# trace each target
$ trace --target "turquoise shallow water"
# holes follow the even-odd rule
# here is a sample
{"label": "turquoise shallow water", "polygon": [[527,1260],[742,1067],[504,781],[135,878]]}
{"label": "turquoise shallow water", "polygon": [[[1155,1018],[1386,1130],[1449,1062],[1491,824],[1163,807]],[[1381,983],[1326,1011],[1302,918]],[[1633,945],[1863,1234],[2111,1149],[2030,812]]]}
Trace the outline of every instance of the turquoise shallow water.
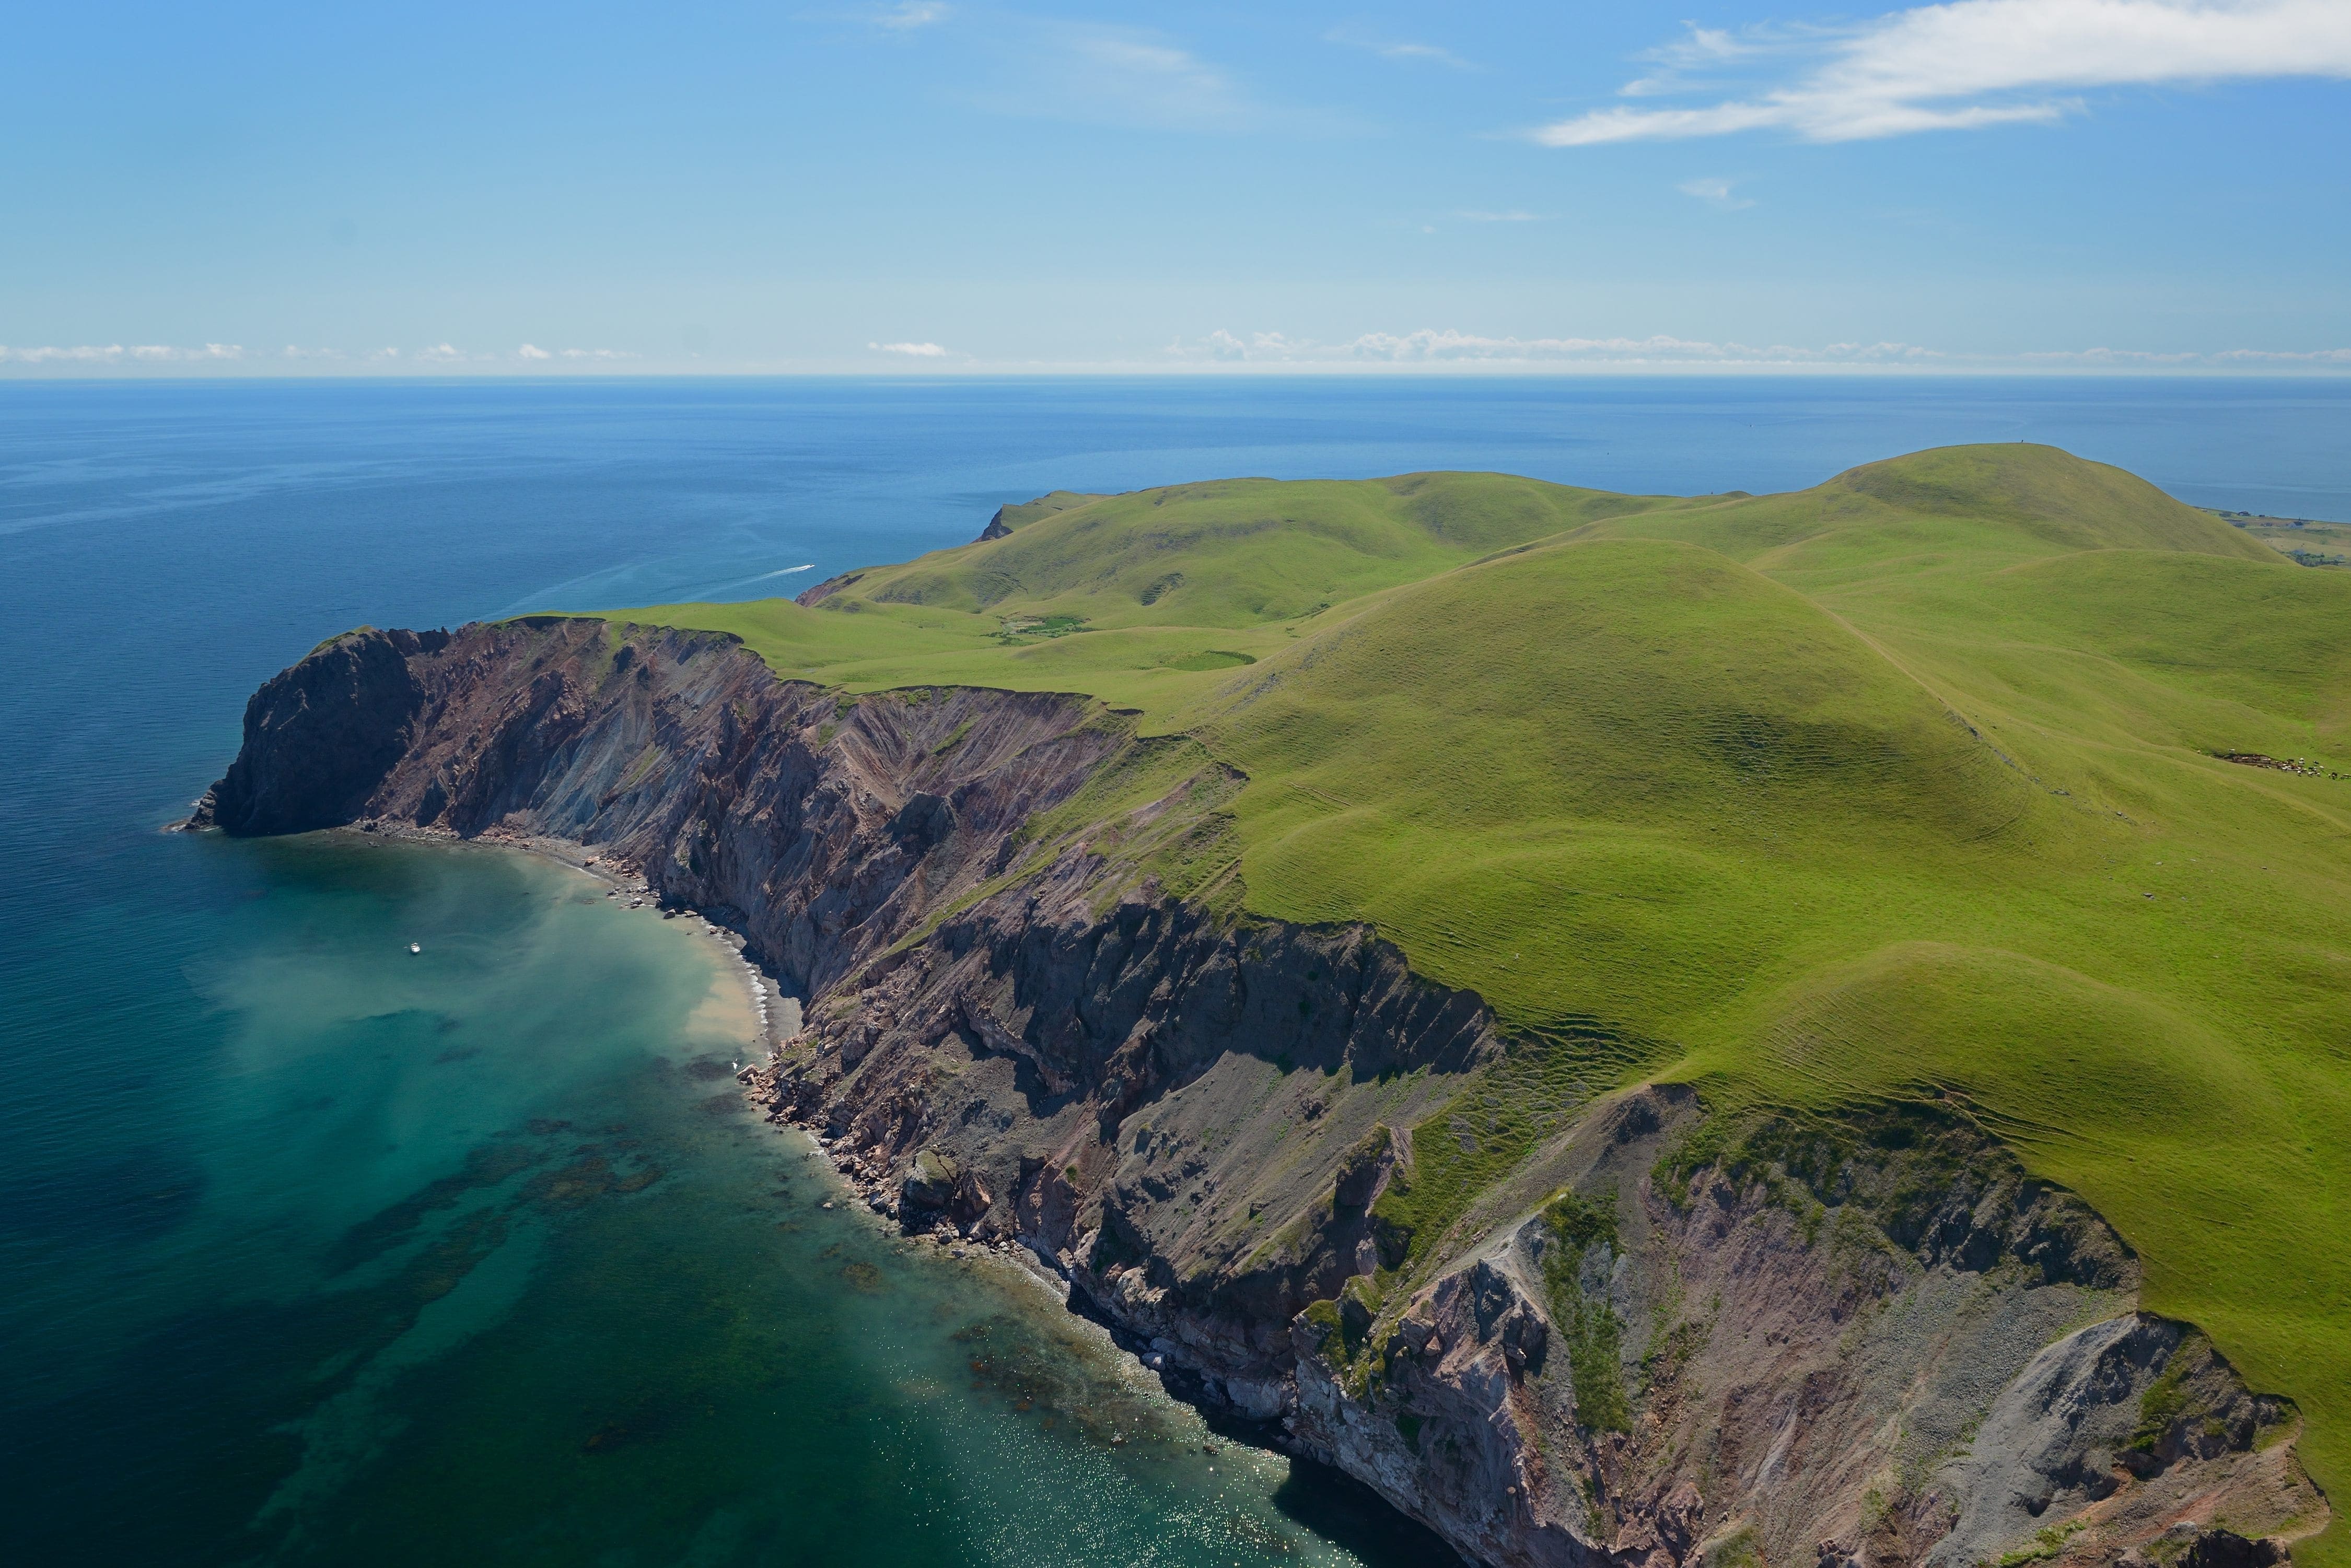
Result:
{"label": "turquoise shallow water", "polygon": [[725,955],[673,923],[613,908],[578,874],[507,852],[319,838],[250,843],[158,833],[227,763],[249,690],[319,640],[357,623],[430,625],[538,608],[753,596],[972,538],[993,507],[1061,486],[1112,490],[1220,474],[1363,476],[1437,466],[1490,468],[1635,491],[1808,485],[1852,463],[1949,440],[2041,439],[2131,466],[2203,504],[2351,518],[2351,382],[1566,382],[0,385],[0,1563],[1419,1563],[1428,1544],[1327,1478],[1225,1448],[1037,1290],[911,1253],[823,1199],[825,1177],[790,1139],[743,1118],[726,1071],[747,1025]]}
{"label": "turquoise shallow water", "polygon": [[[1223,1444],[1014,1264],[960,1262],[885,1234],[852,1208],[807,1141],[749,1117],[731,1076],[752,1026],[740,962],[684,924],[615,906],[590,877],[510,852],[317,836],[262,844],[180,840],[233,910],[182,975],[216,1030],[217,1056],[174,1113],[187,1127],[174,1157],[117,1171],[108,1218],[148,1232],[112,1272],[71,1268],[78,1237],[52,1238],[47,1287],[10,1298],[0,1318],[14,1359],[37,1371],[11,1396],[11,1480],[49,1521],[22,1531],[36,1562],[1205,1564],[1359,1560],[1296,1513],[1344,1535],[1377,1522],[1341,1489],[1294,1479],[1280,1458]],[[135,1051],[89,1068],[136,1073]]]}

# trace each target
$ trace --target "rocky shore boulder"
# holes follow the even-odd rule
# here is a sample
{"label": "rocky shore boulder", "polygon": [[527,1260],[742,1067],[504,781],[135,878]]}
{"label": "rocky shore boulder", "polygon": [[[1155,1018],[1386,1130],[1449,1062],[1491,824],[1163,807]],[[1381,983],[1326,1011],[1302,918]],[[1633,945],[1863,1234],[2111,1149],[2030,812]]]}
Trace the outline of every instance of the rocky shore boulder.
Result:
{"label": "rocky shore boulder", "polygon": [[940,1151],[927,1147],[917,1154],[905,1170],[900,1184],[900,1201],[906,1210],[937,1211],[946,1209],[954,1200],[964,1172],[952,1157]]}

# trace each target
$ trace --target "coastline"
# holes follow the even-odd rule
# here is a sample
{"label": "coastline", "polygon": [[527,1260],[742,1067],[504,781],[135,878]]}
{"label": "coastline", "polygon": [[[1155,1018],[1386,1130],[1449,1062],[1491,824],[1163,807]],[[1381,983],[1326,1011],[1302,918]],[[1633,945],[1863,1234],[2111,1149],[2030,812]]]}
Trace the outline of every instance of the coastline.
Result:
{"label": "coastline", "polygon": [[[751,956],[747,936],[697,908],[664,905],[639,865],[597,852],[576,841],[494,827],[469,837],[449,831],[379,819],[365,819],[319,833],[378,842],[401,841],[451,846],[487,846],[522,852],[580,873],[605,885],[608,898],[630,900],[623,907],[655,910],[661,918],[689,921],[691,933],[720,948],[745,982],[755,1027],[746,1046],[750,1057],[736,1072],[737,1081],[746,1086],[745,1103],[771,1125],[802,1133],[831,1166],[857,1207],[893,1237],[939,1245],[956,1260],[1017,1254],[1028,1280],[1061,1290],[1066,1306],[1067,1275],[1052,1263],[1011,1242],[991,1244],[966,1238],[943,1218],[931,1231],[908,1232],[883,1213],[877,1199],[886,1183],[883,1175],[865,1168],[845,1141],[785,1114],[772,1096],[773,1077],[785,1048],[799,1040],[803,998],[790,995],[774,976]],[[217,832],[184,819],[166,825],[164,831]]]}
{"label": "coastline", "polygon": [[[883,1234],[913,1249],[935,1249],[943,1257],[978,1270],[1010,1270],[1024,1289],[1042,1290],[1070,1317],[1100,1327],[1133,1368],[1153,1374],[1142,1352],[1120,1343],[1118,1333],[1071,1306],[1071,1281],[1056,1261],[1012,1240],[979,1240],[942,1218],[928,1230],[910,1231],[885,1211],[886,1173],[872,1170],[861,1160],[848,1140],[786,1114],[772,1085],[785,1050],[799,1039],[803,998],[793,996],[751,956],[746,935],[695,908],[663,905],[639,865],[606,856],[576,841],[493,827],[469,838],[452,831],[376,819],[365,819],[346,826],[319,831],[325,835],[378,842],[409,842],[455,847],[488,847],[524,853],[579,873],[606,886],[608,898],[629,901],[621,907],[656,913],[660,918],[690,922],[688,932],[717,947],[745,987],[753,1022],[745,1061],[734,1076],[744,1088],[745,1107],[776,1130],[799,1134],[836,1177],[844,1209],[856,1213]],[[183,820],[167,830],[202,831]]]}
{"label": "coastline", "polygon": [[[860,1202],[808,1130],[792,1124],[757,1124],[740,1093],[715,1081],[760,1028],[749,983],[705,965],[703,950],[607,917],[598,906],[639,897],[632,867],[603,865],[592,847],[540,839],[330,829],[301,836],[292,859],[328,868],[311,884],[348,907],[363,932],[350,960],[411,987],[433,967],[406,956],[410,935],[524,1003],[505,955],[592,951],[646,964],[632,992],[666,998],[653,1014],[676,1027],[625,1030],[608,1041],[629,1082],[663,1106],[635,1114],[574,1103],[547,1112],[528,1135],[565,1160],[590,1157],[571,1145],[584,1136],[612,1149],[617,1163],[650,1156],[670,1181],[622,1190],[572,1249],[574,1284],[632,1271],[643,1254],[604,1247],[657,1228],[676,1263],[695,1253],[747,1267],[675,1276],[732,1286],[734,1301],[768,1325],[752,1335],[763,1346],[779,1333],[789,1351],[730,1362],[725,1333],[698,1319],[679,1365],[728,1364],[715,1396],[690,1375],[675,1416],[643,1414],[666,1397],[627,1389],[580,1397],[594,1416],[554,1444],[517,1448],[517,1466],[592,1453],[596,1466],[653,1439],[695,1440],[659,1422],[679,1420],[700,1431],[714,1402],[727,1420],[800,1408],[810,1423],[872,1407],[901,1407],[920,1433],[945,1420],[972,1438],[938,1484],[985,1490],[982,1519],[1015,1499],[1023,1476],[1055,1472],[1113,1485],[1073,1488],[1072,1518],[1091,1520],[1109,1494],[1130,1496],[1148,1513],[1190,1518],[1204,1499],[1228,1498],[1260,1534],[1293,1541],[1302,1561],[1343,1561],[1283,1519],[1271,1499],[1290,1479],[1285,1457],[1238,1451],[1032,1269],[992,1248],[938,1249],[909,1236]],[[431,889],[454,879],[476,892],[469,902],[423,901],[458,917],[450,928],[387,917],[371,891]],[[478,1124],[466,1146],[524,1139],[515,1112],[489,1123],[437,1079],[432,1103]],[[376,1484],[354,1469],[301,1494],[309,1514],[327,1518]],[[440,1148],[397,1189],[434,1197],[466,1177]],[[483,1245],[501,1260],[453,1294],[536,1272],[539,1254]],[[397,1406],[371,1393],[374,1404],[302,1416],[329,1437]],[[501,1050],[495,1018],[479,1038],[516,1082],[547,1082],[539,1062]],[[586,1197],[544,1197],[566,1226],[586,1218]],[[563,992],[563,968],[539,964],[518,977]],[[840,1351],[818,1351],[810,1323],[837,1322]],[[559,1060],[584,1019],[541,1034]],[[526,856],[416,854],[428,847],[519,851]],[[484,894],[499,896],[499,920],[471,919]],[[792,1474],[756,1481],[789,1503]],[[652,1301],[676,1288],[655,1274],[638,1283]],[[692,935],[733,948],[729,932],[705,924]],[[309,970],[301,952],[263,956]],[[679,1071],[638,1071],[641,1053]],[[1029,1505],[1020,1530],[1052,1513]],[[428,1007],[443,983],[434,977],[419,992]],[[430,1040],[417,1068],[435,1072]],[[266,870],[276,857],[235,856]],[[595,877],[595,892],[559,870]]]}
{"label": "coastline", "polygon": [[[694,908],[664,905],[639,866],[606,857],[574,841],[493,828],[469,837],[453,831],[375,819],[364,820],[320,832],[378,841],[403,841],[454,846],[488,846],[525,852],[583,874],[606,886],[608,898],[629,900],[622,908],[646,908],[664,919],[687,920],[690,932],[723,950],[745,984],[755,1028],[745,1045],[753,1061],[763,1052],[772,1055],[798,1034],[801,1003],[750,956],[745,935]],[[183,821],[170,830],[203,831]]]}
{"label": "coastline", "polygon": [[[1675,1564],[1759,1508],[1777,1552],[1853,1525],[1858,1468],[1892,1453],[1883,1422],[1828,1426],[1803,1489],[1726,1478],[1700,1439],[1762,1451],[1798,1367],[1758,1366],[1750,1341],[1834,1364],[1837,1402],[1917,1414],[1935,1435],[1964,1425],[1943,1384],[2040,1397],[2019,1380],[2056,1335],[2067,1367],[2094,1369],[2112,1335],[2129,1338],[2129,1371],[2092,1389],[2102,1426],[2015,1456],[2030,1475],[1921,1472],[1879,1546],[1914,1558],[1967,1521],[1949,1552],[1980,1555],[2028,1530],[2004,1500],[2095,1471],[2189,1331],[2143,1312],[2078,1329],[2080,1291],[2136,1288],[2135,1255],[2072,1193],[2036,1182],[1980,1129],[1930,1105],[1867,1117],[1792,1230],[1735,1149],[1674,1170],[1707,1107],[1671,1085],[1594,1096],[1585,1079],[1615,1060],[1579,1038],[1513,1052],[1478,994],[1434,987],[1367,932],[1281,925],[1227,930],[1085,838],[1016,882],[1024,826],[1125,757],[1123,737],[1072,700],[953,686],[852,701],[774,674],[741,646],[671,630],[623,638],[569,621],[341,638],[262,688],[247,716],[252,739],[197,817],[243,834],[339,824],[382,837],[523,849],[599,878],[608,900],[690,919],[737,951],[753,1002],[703,1049],[722,1053],[750,1023],[751,1060],[705,1108],[804,1128],[847,1192],[898,1257],[937,1249],[987,1273],[1050,1248],[1071,1312],[1101,1322],[1171,1396],[1236,1424],[1233,1435],[1333,1467],[1481,1561],[1568,1560],[1647,1531]],[[2248,1522],[2296,1523],[2312,1493],[2287,1449],[2255,1442],[2276,1411],[2201,1341],[2179,1370],[2228,1420],[2188,1429],[2144,1486],[2094,1518],[2102,1549],[2161,1532],[2187,1489],[2245,1494]],[[1441,1185],[1452,1151],[1416,1134],[1489,1067],[1480,1134],[1531,1139],[1537,1159],[1457,1216]],[[1628,1346],[1575,1339],[1595,1310],[1689,1344],[1627,1440]],[[1802,1221],[1832,1207],[1889,1262],[1856,1283]],[[1880,1355],[1845,1356],[1853,1291],[1902,1308]],[[803,1020],[754,972],[762,955],[808,983],[820,1005]],[[1980,1284],[1998,1293],[1998,1333],[1960,1333]],[[1581,1229],[1572,1290],[1552,1279],[1564,1216]],[[1921,1227],[1902,1195],[1930,1176],[1934,1212]],[[1426,1228],[1426,1283],[1395,1277]],[[1678,1324],[1690,1279],[1714,1305]],[[1760,1123],[1741,1137],[1807,1135],[1792,1124]],[[1521,1129],[1508,1106],[1544,1108]]]}
{"label": "coastline", "polygon": [[[754,1026],[748,1059],[736,1073],[747,1109],[776,1132],[806,1140],[799,1153],[831,1174],[836,1197],[822,1203],[910,1258],[927,1255],[1020,1312],[1034,1312],[1036,1326],[1060,1343],[1080,1380],[1110,1379],[1114,1396],[1144,1402],[1120,1416],[1108,1406],[1096,1420],[1074,1419],[1109,1450],[1142,1442],[1173,1446],[1187,1440],[1167,1427],[1198,1425],[1204,1458],[1231,1448],[1245,1463],[1297,1466],[1308,1457],[1262,1433],[1233,1431],[1182,1390],[1182,1376],[1139,1338],[1082,1307],[1070,1277],[1052,1258],[1012,1239],[985,1240],[942,1217],[927,1230],[909,1230],[891,1213],[883,1196],[888,1177],[862,1163],[848,1139],[787,1115],[771,1088],[785,1050],[799,1039],[801,999],[786,994],[778,981],[749,956],[746,936],[694,908],[663,906],[639,866],[605,857],[575,841],[496,828],[473,836],[371,819],[322,832],[349,840],[489,848],[522,853],[588,876],[606,886],[606,896],[669,919],[691,920],[693,936],[719,948],[746,987]],[[1332,1472],[1341,1486],[1355,1484]]]}

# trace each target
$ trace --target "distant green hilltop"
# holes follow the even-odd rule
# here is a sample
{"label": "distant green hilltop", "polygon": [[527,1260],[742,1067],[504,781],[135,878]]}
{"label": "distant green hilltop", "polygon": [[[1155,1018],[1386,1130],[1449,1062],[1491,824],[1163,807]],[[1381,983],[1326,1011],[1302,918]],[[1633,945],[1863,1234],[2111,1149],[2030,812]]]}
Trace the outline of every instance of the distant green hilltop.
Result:
{"label": "distant green hilltop", "polygon": [[[1478,991],[1510,1026],[1535,1032],[1601,1028],[1624,1045],[1625,1075],[1693,1082],[1714,1102],[1822,1108],[1892,1095],[1956,1103],[2107,1216],[2146,1260],[2147,1306],[2204,1325],[2255,1385],[2292,1395],[2309,1418],[2304,1458],[2337,1496],[2351,1480],[2351,574],[2302,570],[2243,531],[2116,469],[2023,444],[1942,449],[1870,465],[1785,496],[1625,497],[1491,474],[1425,474],[1362,482],[1239,479],[1008,507],[975,544],[841,576],[794,601],[663,606],[608,617],[737,633],[780,674],[859,692],[956,685],[1091,694],[1158,743],[1036,831],[1077,833],[1204,906],[1304,922],[1371,922],[1429,978]],[[1181,833],[1121,818],[1188,770],[1219,777]]]}

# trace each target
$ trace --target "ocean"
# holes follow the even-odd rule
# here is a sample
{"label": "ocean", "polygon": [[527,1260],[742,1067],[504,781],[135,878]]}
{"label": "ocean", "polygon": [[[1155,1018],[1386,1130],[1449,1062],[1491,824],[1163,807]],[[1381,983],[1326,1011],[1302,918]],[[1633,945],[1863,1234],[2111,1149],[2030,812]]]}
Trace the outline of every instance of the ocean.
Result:
{"label": "ocean", "polygon": [[1332,1477],[1221,1439],[1021,1275],[910,1250],[841,1207],[806,1144],[745,1116],[730,1079],[750,1024],[741,975],[722,950],[559,868],[491,848],[371,844],[337,834],[250,842],[161,833],[229,761],[248,691],[323,638],[357,624],[427,626],[528,612],[789,593],[840,570],[968,540],[1003,501],[1233,475],[1361,476],[1439,467],[1500,469],[1605,488],[1678,492],[1797,488],[1859,462],[1953,441],[2039,440],[2133,469],[2191,503],[2351,520],[2351,383],[2314,379],[1353,379],[0,383],[0,731],[11,738],[0,831],[10,915],[0,926],[0,1561],[32,1563],[1425,1563],[1434,1547]]}

